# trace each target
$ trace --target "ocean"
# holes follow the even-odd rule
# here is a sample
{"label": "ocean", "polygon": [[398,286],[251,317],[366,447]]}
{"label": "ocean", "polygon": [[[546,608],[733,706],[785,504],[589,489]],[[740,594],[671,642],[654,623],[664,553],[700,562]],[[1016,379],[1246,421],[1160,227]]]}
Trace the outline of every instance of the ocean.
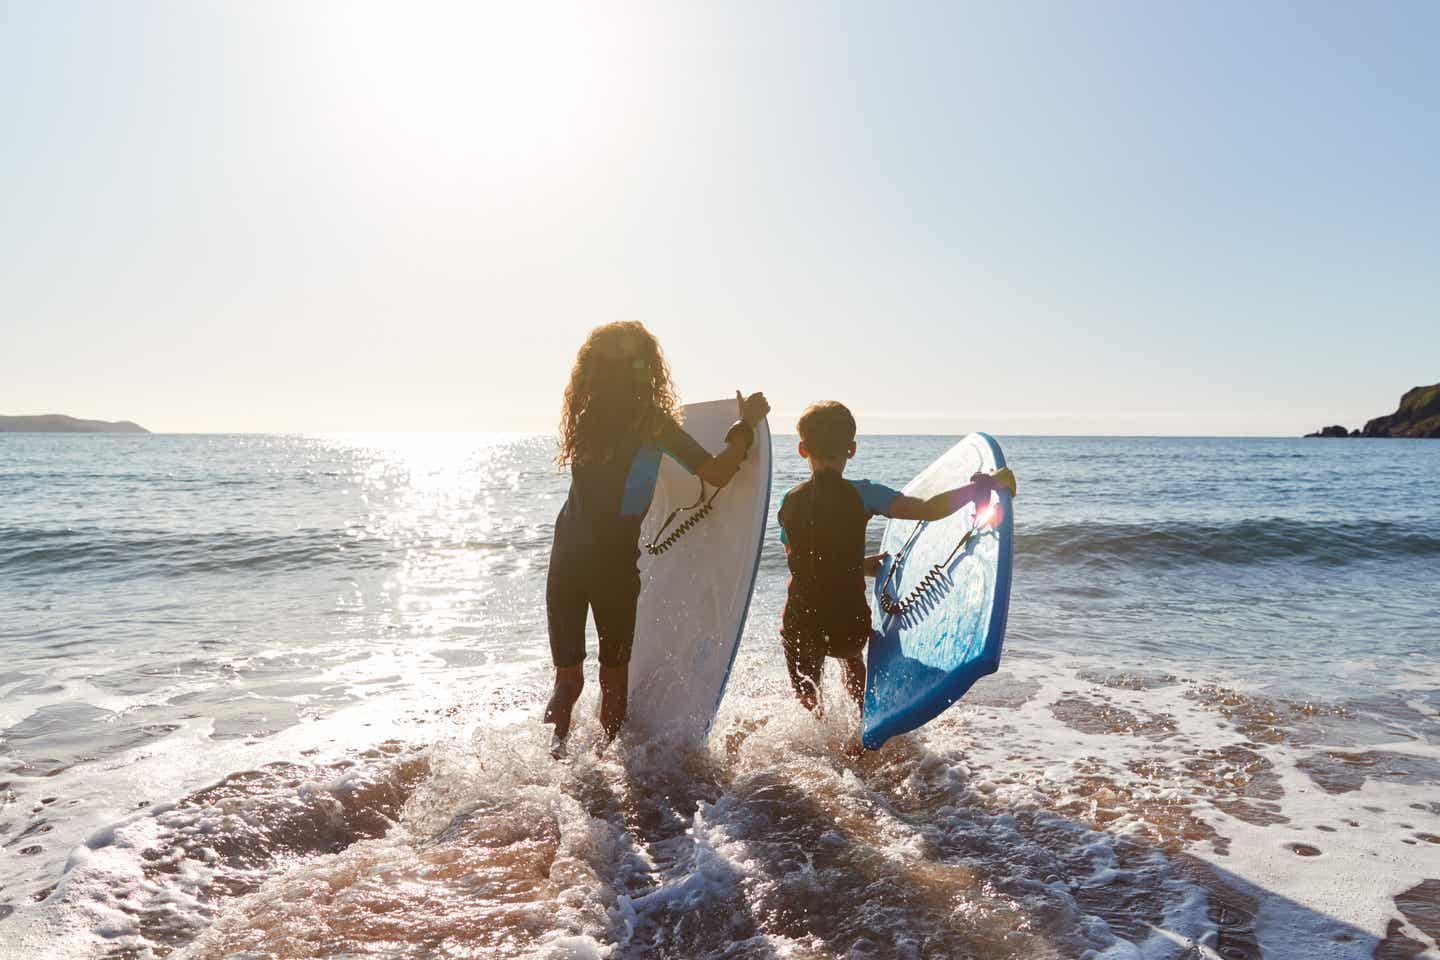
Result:
{"label": "ocean", "polygon": [[[709,743],[682,755],[627,738],[597,755],[593,642],[571,759],[553,762],[539,718],[551,677],[542,592],[553,521],[568,486],[545,435],[0,436],[0,958],[164,957],[1181,958],[1440,958],[1440,445],[1418,441],[999,437],[1019,480],[1013,601],[1002,668],[931,725],[856,760],[842,750],[858,726],[830,665],[822,719],[803,712],[789,694],[777,633],[786,573],[773,521],[737,666]],[[955,441],[949,437],[863,437],[847,474],[900,486]],[[773,508],[805,469],[790,437],[776,436]]]}

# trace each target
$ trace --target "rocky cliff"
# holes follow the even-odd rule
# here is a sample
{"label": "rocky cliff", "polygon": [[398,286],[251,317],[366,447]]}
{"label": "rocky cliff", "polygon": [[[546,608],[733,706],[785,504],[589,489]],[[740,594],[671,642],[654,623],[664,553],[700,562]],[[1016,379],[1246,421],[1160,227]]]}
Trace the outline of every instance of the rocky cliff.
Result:
{"label": "rocky cliff", "polygon": [[1401,398],[1396,412],[1369,420],[1361,430],[1347,432],[1343,426],[1331,426],[1306,436],[1311,437],[1347,437],[1440,438],[1440,383],[1427,386],[1418,386],[1406,392]]}
{"label": "rocky cliff", "polygon": [[1395,413],[1370,420],[1366,423],[1361,432],[1363,436],[1429,438],[1440,438],[1440,383],[1428,386],[1415,387],[1404,394]]}
{"label": "rocky cliff", "polygon": [[1340,425],[1333,425],[1321,428],[1319,431],[1305,435],[1306,438],[1343,438],[1360,435],[1359,431],[1352,431]]}
{"label": "rocky cliff", "polygon": [[11,432],[40,433],[130,433],[147,434],[148,430],[131,421],[118,421],[112,422],[80,419],[63,415],[50,414],[33,416],[0,416],[0,433]]}

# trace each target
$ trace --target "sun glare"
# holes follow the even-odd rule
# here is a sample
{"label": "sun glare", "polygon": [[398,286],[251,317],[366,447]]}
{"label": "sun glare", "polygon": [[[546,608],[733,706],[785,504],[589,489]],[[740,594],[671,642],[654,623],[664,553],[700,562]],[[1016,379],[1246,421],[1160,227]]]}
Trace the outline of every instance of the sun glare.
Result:
{"label": "sun glare", "polygon": [[549,176],[616,136],[621,125],[626,85],[625,34],[613,17],[602,17],[596,7],[546,4],[434,3],[417,6],[364,3],[325,9],[328,16],[312,15],[315,80],[349,156],[364,156],[377,174],[413,176],[418,169],[443,185],[473,182],[511,184],[529,178]]}
{"label": "sun glare", "polygon": [[977,513],[973,525],[975,529],[985,530],[994,528],[998,526],[1003,516],[1003,509],[1001,503],[997,500],[992,502]]}

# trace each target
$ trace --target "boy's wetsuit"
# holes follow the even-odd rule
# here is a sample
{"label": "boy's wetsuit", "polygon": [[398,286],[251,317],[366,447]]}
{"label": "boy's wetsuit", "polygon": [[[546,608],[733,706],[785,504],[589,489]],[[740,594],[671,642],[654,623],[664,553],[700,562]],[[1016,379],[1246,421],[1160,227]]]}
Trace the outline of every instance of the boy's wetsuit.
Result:
{"label": "boy's wetsuit", "polygon": [[817,689],[825,655],[845,659],[859,654],[871,635],[871,613],[866,598],[864,570],[866,524],[872,516],[886,514],[899,491],[867,481],[849,481],[835,470],[821,470],[785,495],[778,514],[791,573],[781,632],[791,683],[800,695],[806,686]]}
{"label": "boy's wetsuit", "polygon": [[672,420],[665,418],[656,437],[646,440],[638,434],[620,443],[605,463],[573,465],[569,496],[557,516],[547,578],[546,603],[552,658],[556,667],[576,666],[584,661],[586,612],[591,609],[599,639],[601,665],[622,666],[629,662],[634,633],[639,584],[637,563],[640,528],[653,496],[662,453],[668,454],[693,474],[711,455]]}

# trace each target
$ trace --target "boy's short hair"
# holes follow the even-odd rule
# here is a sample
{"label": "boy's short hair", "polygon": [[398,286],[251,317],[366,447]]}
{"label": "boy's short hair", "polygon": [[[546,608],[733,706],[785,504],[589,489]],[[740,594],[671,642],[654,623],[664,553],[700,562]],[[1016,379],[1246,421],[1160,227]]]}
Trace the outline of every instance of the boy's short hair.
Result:
{"label": "boy's short hair", "polygon": [[797,430],[809,453],[823,457],[844,456],[856,437],[856,422],[851,412],[840,402],[831,400],[813,403],[804,410],[797,424]]}

